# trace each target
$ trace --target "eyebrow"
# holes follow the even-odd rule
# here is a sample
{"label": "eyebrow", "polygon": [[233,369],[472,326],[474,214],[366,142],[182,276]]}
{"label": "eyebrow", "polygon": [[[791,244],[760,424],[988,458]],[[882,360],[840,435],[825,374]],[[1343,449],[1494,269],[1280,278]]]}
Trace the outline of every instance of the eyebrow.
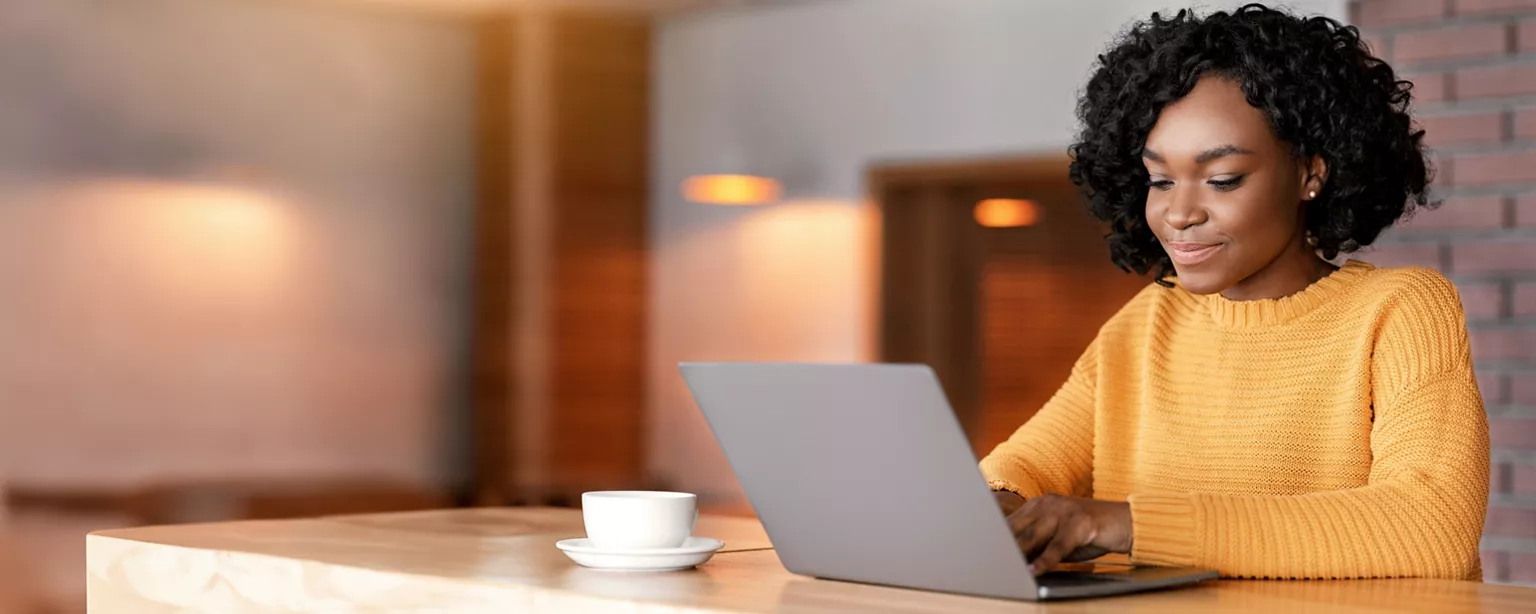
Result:
{"label": "eyebrow", "polygon": [[[1253,155],[1254,152],[1233,145],[1228,144],[1201,152],[1195,159],[1196,164],[1204,164],[1223,157],[1233,155]],[[1166,159],[1160,154],[1151,149],[1143,148],[1142,157],[1159,163],[1166,163]]]}

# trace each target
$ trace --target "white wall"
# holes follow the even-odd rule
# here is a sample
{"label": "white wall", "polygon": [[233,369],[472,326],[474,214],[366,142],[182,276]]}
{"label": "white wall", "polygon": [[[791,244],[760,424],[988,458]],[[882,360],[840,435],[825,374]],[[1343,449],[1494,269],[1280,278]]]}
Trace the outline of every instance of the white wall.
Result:
{"label": "white wall", "polygon": [[0,472],[14,484],[108,489],[155,481],[366,476],[434,484],[451,474],[446,418],[461,387],[473,183],[473,34],[464,23],[326,3],[250,0],[0,0],[0,364]]}
{"label": "white wall", "polygon": [[[1074,99],[1095,58],[1116,31],[1168,4],[1160,0],[825,0],[696,12],[664,20],[657,35],[653,236],[650,468],[678,488],[734,496],[738,487],[674,368],[679,360],[772,360],[861,361],[873,358],[877,220],[862,191],[863,171],[874,161],[1062,151],[1075,130]],[[675,188],[682,179],[733,157],[788,180],[792,203],[758,209],[732,209],[685,203]],[[1302,10],[1343,18],[1344,0],[1294,2]]]}

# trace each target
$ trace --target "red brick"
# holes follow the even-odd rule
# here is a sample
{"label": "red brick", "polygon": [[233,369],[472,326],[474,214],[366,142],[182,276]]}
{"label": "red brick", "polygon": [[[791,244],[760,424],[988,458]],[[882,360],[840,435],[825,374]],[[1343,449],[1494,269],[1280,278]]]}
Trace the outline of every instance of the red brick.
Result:
{"label": "red brick", "polygon": [[1482,197],[1466,197],[1449,199],[1437,208],[1417,211],[1413,215],[1403,227],[1407,229],[1422,230],[1457,228],[1497,228],[1502,226],[1504,206],[1502,196],[1484,196]]}
{"label": "red brick", "polygon": [[1516,583],[1536,583],[1536,554],[1506,553],[1507,581]]}
{"label": "red brick", "polygon": [[1390,36],[1376,32],[1365,32],[1361,37],[1364,41],[1371,54],[1385,61],[1391,62],[1390,51]]}
{"label": "red brick", "polygon": [[1454,185],[1454,178],[1452,160],[1449,155],[1441,154],[1436,154],[1432,156],[1431,165],[1429,169],[1431,182],[1434,186],[1442,188],[1448,187]]}
{"label": "red brick", "polygon": [[1516,206],[1515,221],[1517,226],[1532,227],[1536,227],[1536,194],[1532,194],[1522,196],[1516,200]]}
{"label": "red brick", "polygon": [[1529,450],[1536,450],[1536,419],[1516,418],[1490,418],[1490,433],[1492,446],[1496,448],[1511,448]]}
{"label": "red brick", "polygon": [[1521,538],[1536,538],[1536,509],[1529,509],[1490,507],[1488,511],[1485,527],[1485,534]]}
{"label": "red brick", "polygon": [[1536,271],[1536,243],[1472,243],[1452,246],[1451,264],[1457,273],[1500,271]]}
{"label": "red brick", "polygon": [[1433,102],[1447,100],[1449,96],[1446,74],[1438,72],[1421,72],[1417,73],[1405,71],[1397,75],[1400,79],[1412,82],[1413,86],[1411,90],[1414,102]]}
{"label": "red brick", "polygon": [[1454,168],[1453,182],[1459,186],[1499,184],[1503,183],[1536,182],[1536,151],[1455,156],[1453,160]]}
{"label": "red brick", "polygon": [[1512,464],[1509,469],[1511,473],[1511,492],[1524,495],[1536,495],[1536,466],[1520,464]]}
{"label": "red brick", "polygon": [[1500,551],[1484,550],[1479,552],[1482,564],[1484,580],[1489,581],[1505,581],[1507,577],[1507,569],[1505,563],[1505,553]]}
{"label": "red brick", "polygon": [[1470,319],[1481,319],[1496,318],[1501,315],[1503,299],[1502,285],[1495,282],[1481,282],[1457,284],[1466,317]]}
{"label": "red brick", "polygon": [[1507,26],[1503,23],[1480,23],[1468,25],[1444,27],[1400,33],[1394,37],[1393,62],[1403,64],[1424,61],[1502,56],[1506,54]]}
{"label": "red brick", "polygon": [[1536,94],[1536,64],[1527,63],[1514,65],[1460,69],[1456,73],[1456,98],[1462,100],[1480,98]]}
{"label": "red brick", "polygon": [[1372,27],[1381,25],[1441,20],[1447,13],[1447,0],[1365,0],[1358,3],[1354,24],[1361,27]]}
{"label": "red brick", "polygon": [[1420,244],[1402,244],[1382,245],[1373,247],[1361,254],[1361,259],[1382,267],[1411,266],[1419,266],[1437,269],[1441,268],[1439,255],[1440,249],[1438,244],[1418,243]]}
{"label": "red brick", "polygon": [[1502,395],[1502,386],[1503,376],[1497,373],[1481,372],[1476,375],[1477,379],[1477,383],[1485,404],[1504,404],[1505,400]]}
{"label": "red brick", "polygon": [[1458,14],[1481,14],[1505,12],[1518,12],[1536,9],[1536,0],[1456,0],[1456,10]]}
{"label": "red brick", "polygon": [[1454,143],[1481,142],[1495,142],[1503,139],[1503,123],[1504,119],[1502,111],[1467,115],[1456,115],[1419,118],[1419,123],[1425,131],[1425,139],[1432,147]]}
{"label": "red brick", "polygon": [[1536,359],[1536,331],[1518,330],[1475,330],[1470,333],[1471,349],[1474,360]]}
{"label": "red brick", "polygon": [[1510,385],[1510,393],[1508,402],[1521,405],[1536,405],[1536,372],[1531,373],[1518,373],[1509,375]]}
{"label": "red brick", "polygon": [[1528,19],[1521,22],[1518,28],[1517,35],[1518,49],[1523,52],[1536,51],[1536,19]]}
{"label": "red brick", "polygon": [[[1536,138],[1536,108],[1524,108],[1516,111],[1514,117],[1514,136],[1517,138]],[[1536,37],[1536,33],[1533,33],[1533,37]]]}
{"label": "red brick", "polygon": [[1520,282],[1514,285],[1512,302],[1514,317],[1531,317],[1536,316],[1536,282]]}

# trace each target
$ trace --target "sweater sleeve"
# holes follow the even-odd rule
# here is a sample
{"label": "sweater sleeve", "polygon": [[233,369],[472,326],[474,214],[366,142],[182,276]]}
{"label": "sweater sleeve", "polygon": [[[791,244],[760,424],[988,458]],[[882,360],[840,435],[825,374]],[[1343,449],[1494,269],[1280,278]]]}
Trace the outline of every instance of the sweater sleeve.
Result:
{"label": "sweater sleeve", "polygon": [[1208,493],[1134,493],[1129,498],[1133,519],[1133,562],[1211,567],[1231,578],[1361,578],[1420,577],[1480,579],[1479,546],[1489,492],[1489,431],[1473,370],[1458,296],[1443,277],[1433,276],[1419,298],[1404,299],[1390,309],[1379,331],[1372,361],[1373,419],[1370,446],[1373,460],[1366,485],[1352,489],[1287,496],[1239,495]]}
{"label": "sweater sleeve", "polygon": [[992,489],[1012,491],[1026,498],[1052,493],[1087,496],[1091,488],[1094,418],[1098,342],[1094,341],[1076,362],[1067,380],[1037,413],[981,461],[980,469]]}

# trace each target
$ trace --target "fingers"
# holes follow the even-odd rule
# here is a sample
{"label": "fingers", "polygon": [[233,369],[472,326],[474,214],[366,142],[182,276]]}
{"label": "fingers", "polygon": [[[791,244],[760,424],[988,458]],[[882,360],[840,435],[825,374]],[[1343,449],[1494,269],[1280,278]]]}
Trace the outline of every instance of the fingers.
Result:
{"label": "fingers", "polygon": [[1091,542],[1093,531],[1089,523],[1077,522],[1066,525],[1058,530],[1039,554],[1031,559],[1031,571],[1037,575],[1044,573],[1063,561],[1065,557],[1079,548]]}
{"label": "fingers", "polygon": [[1014,531],[1015,539],[1020,550],[1027,555],[1038,551],[1047,545],[1055,535],[1058,522],[1056,516],[1034,514],[1022,510],[1009,520],[1011,527]]}

